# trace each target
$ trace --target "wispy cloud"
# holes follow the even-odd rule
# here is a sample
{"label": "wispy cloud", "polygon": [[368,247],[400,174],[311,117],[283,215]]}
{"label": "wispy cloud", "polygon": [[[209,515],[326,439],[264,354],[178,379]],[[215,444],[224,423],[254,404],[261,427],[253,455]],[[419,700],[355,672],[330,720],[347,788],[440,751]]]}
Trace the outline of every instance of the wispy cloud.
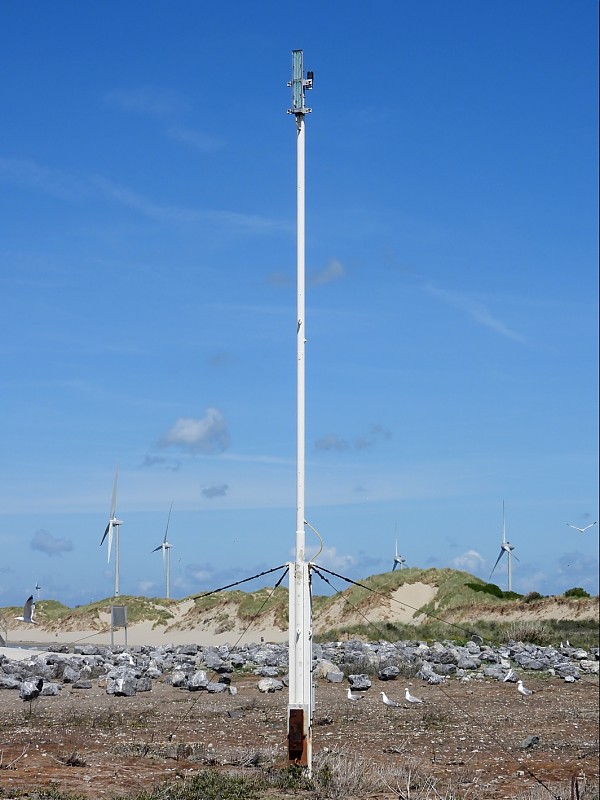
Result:
{"label": "wispy cloud", "polygon": [[131,189],[119,185],[102,177],[95,177],[95,183],[106,197],[122,205],[133,209],[151,218],[162,222],[188,224],[202,222],[221,224],[246,232],[257,233],[288,229],[290,224],[257,215],[211,209],[186,208],[179,206],[167,206],[158,204]]}
{"label": "wispy cloud", "polygon": [[66,538],[55,537],[44,529],[40,529],[34,535],[30,543],[31,549],[46,553],[50,557],[55,556],[59,556],[64,552],[73,550],[73,544],[71,540]]}
{"label": "wispy cloud", "polygon": [[469,316],[477,323],[492,330],[505,337],[515,341],[524,342],[525,340],[523,336],[510,328],[502,322],[494,317],[489,309],[484,303],[477,299],[462,293],[448,291],[429,283],[424,286],[425,291],[446,303],[464,312]]}
{"label": "wispy cloud", "polygon": [[205,153],[211,153],[221,149],[225,146],[225,141],[217,137],[187,127],[182,125],[174,125],[168,127],[166,131],[168,137],[171,139],[193,147]]}
{"label": "wispy cloud", "polygon": [[71,201],[80,201],[87,196],[91,196],[90,186],[86,181],[71,176],[61,171],[40,165],[29,159],[9,158],[0,158],[0,180],[22,188],[28,188],[55,197]]}
{"label": "wispy cloud", "polygon": [[133,89],[120,89],[109,92],[104,97],[105,104],[111,107],[118,108],[127,112],[133,112],[153,116],[163,117],[181,113],[187,109],[189,105],[188,101],[179,93],[150,86]]}
{"label": "wispy cloud", "polygon": [[162,456],[146,454],[142,463],[141,466],[150,468],[157,467],[162,467],[164,470],[176,472],[180,470],[182,465],[180,461],[176,461]]}
{"label": "wispy cloud", "polygon": [[81,202],[85,200],[104,200],[133,210],[147,217],[165,224],[192,224],[205,223],[224,226],[243,233],[257,234],[289,231],[293,228],[289,222],[247,213],[214,209],[190,208],[179,206],[162,205],[129,188],[98,175],[74,177],[60,170],[45,167],[27,159],[12,159],[0,158],[0,181],[72,202]]}
{"label": "wispy cloud", "polygon": [[205,498],[210,499],[226,496],[229,490],[228,484],[217,484],[202,488],[201,493]]}
{"label": "wispy cloud", "polygon": [[[342,279],[345,275],[344,269],[342,263],[336,259],[331,259],[321,270],[308,270],[306,278],[306,285],[311,288],[330,283]],[[276,286],[286,287],[294,284],[296,278],[295,273],[279,271],[271,273],[268,277],[269,284]]]}
{"label": "wispy cloud", "polygon": [[337,451],[339,452],[351,449],[360,451],[371,448],[391,438],[391,431],[378,424],[371,426],[368,432],[356,435],[351,439],[344,439],[333,433],[327,434],[315,441],[315,449],[321,451]]}
{"label": "wispy cloud", "polygon": [[159,443],[161,447],[176,446],[194,453],[213,454],[223,453],[228,447],[230,439],[226,420],[221,411],[215,408],[207,408],[204,418],[179,418],[161,439]]}
{"label": "wispy cloud", "polygon": [[307,276],[307,285],[310,287],[327,284],[339,280],[344,277],[344,270],[340,261],[336,259],[331,259],[325,267],[318,271],[310,271]]}

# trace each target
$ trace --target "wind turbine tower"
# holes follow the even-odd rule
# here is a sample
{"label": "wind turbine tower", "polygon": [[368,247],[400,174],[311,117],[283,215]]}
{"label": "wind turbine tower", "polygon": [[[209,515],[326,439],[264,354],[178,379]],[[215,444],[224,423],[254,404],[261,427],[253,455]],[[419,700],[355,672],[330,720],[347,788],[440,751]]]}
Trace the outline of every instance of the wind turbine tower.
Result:
{"label": "wind turbine tower", "polygon": [[296,124],[297,158],[297,314],[296,319],[297,359],[297,495],[295,560],[290,566],[289,611],[289,692],[287,737],[289,762],[306,767],[310,776],[312,768],[312,720],[314,705],[312,682],[312,616],[309,565],[305,559],[305,504],[304,500],[305,448],[305,345],[306,341],[305,322],[305,115],[312,110],[305,105],[305,89],[312,89],[314,73],[310,72],[304,77],[303,50],[293,50],[292,55],[292,80],[288,83],[292,90],[292,108],[287,111],[294,116]]}

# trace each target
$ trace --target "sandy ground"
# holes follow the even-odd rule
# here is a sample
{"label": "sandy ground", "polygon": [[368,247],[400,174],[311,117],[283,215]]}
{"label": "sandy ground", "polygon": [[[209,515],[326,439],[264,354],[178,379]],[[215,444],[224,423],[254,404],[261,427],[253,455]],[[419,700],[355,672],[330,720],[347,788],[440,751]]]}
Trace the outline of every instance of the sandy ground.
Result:
{"label": "sandy ground", "polygon": [[[562,787],[553,794],[564,798],[572,775],[584,774],[591,783],[598,779],[598,679],[585,678],[573,684],[527,675],[527,683],[536,693],[522,700],[514,685],[490,680],[430,686],[418,681],[375,682],[358,704],[346,699],[346,685],[318,682],[313,737],[315,767],[327,760],[344,768],[387,777],[389,791],[347,792],[345,798],[396,800],[400,796],[442,798],[450,785],[459,797],[481,800],[513,800],[541,787],[540,781],[551,787]],[[208,765],[229,764],[251,771],[250,763],[258,757],[265,763],[286,766],[287,691],[264,695],[257,691],[257,676],[232,676],[238,695],[193,693],[156,681],[151,691],[129,698],[110,697],[96,680],[91,690],[76,690],[67,684],[58,697],[41,697],[30,707],[13,690],[0,691],[0,789],[8,796],[52,784],[63,790],[99,799],[149,789],[167,778],[181,780]],[[408,705],[403,699],[405,686],[424,700],[422,705]],[[401,704],[398,708],[386,708],[381,701],[381,689]],[[528,735],[540,737],[533,747],[523,749],[519,746]],[[438,794],[425,792],[424,780],[437,787]],[[413,785],[410,795],[406,794],[406,779]],[[279,792],[271,797],[290,797]]]}
{"label": "sandy ground", "polygon": [[[171,606],[169,610],[173,617],[167,624],[159,625],[151,621],[130,624],[125,632],[123,628],[113,631],[112,640],[115,645],[135,645],[186,644],[213,645],[258,642],[262,640],[269,642],[287,642],[288,633],[272,623],[268,615],[264,615],[250,627],[236,618],[236,606],[222,606],[212,619],[209,613],[200,623],[190,624],[188,613],[194,605],[193,600],[185,600]],[[438,588],[418,582],[400,586],[386,602],[378,596],[374,607],[357,615],[341,596],[327,611],[314,620],[314,632],[318,634],[326,631],[343,620],[344,624],[365,623],[365,617],[402,623],[417,624],[424,620],[415,610],[434,600]],[[65,643],[70,645],[87,643],[102,645],[111,644],[110,618],[109,613],[100,613],[100,629],[62,629],[58,631],[44,628],[43,624],[31,625],[12,620],[3,620],[7,628],[5,637],[7,645]],[[228,619],[228,630],[222,631],[222,620],[225,615]]]}
{"label": "sandy ground", "polygon": [[[2,617],[0,633],[9,645],[46,645],[54,643],[107,645],[111,643],[130,646],[172,644],[227,645],[265,641],[270,642],[286,642],[289,634],[273,623],[272,615],[264,614],[251,625],[237,618],[236,604],[222,605],[215,611],[208,611],[201,620],[189,613],[195,604],[189,599],[170,605],[169,610],[173,618],[161,625],[148,621],[129,625],[127,629],[118,629],[111,635],[109,613],[101,613],[98,628],[73,629],[76,620],[70,619],[60,631],[45,628],[42,624],[30,625]],[[381,595],[371,595],[371,604],[362,604],[358,611],[350,606],[341,595],[327,609],[320,612],[313,620],[314,632],[318,635],[340,625],[365,624],[367,619],[413,625],[418,625],[427,619],[417,610],[434,601],[438,590],[435,586],[419,582],[403,584],[386,599]],[[502,622],[538,622],[548,619],[593,619],[598,623],[599,615],[598,598],[581,601],[558,598],[542,603],[521,603],[490,607],[482,604],[444,613],[444,618],[453,623],[487,619]],[[225,618],[227,630],[223,629]]]}

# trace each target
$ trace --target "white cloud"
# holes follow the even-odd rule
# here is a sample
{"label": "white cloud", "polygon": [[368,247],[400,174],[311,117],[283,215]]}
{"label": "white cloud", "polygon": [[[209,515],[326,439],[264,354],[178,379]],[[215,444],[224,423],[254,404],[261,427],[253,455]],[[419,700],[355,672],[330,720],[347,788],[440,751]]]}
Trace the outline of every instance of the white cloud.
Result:
{"label": "white cloud", "polygon": [[[356,565],[356,558],[351,555],[346,555],[338,553],[335,547],[324,547],[316,558],[316,564],[341,571],[349,569]],[[307,558],[314,558],[317,551],[315,551],[315,555],[311,556],[307,554]]]}
{"label": "white cloud", "polygon": [[307,277],[307,285],[312,287],[329,283],[341,279],[344,275],[344,271],[341,262],[336,259],[331,259],[325,267],[318,271],[309,273]]}
{"label": "white cloud", "polygon": [[456,569],[464,570],[472,573],[482,569],[486,563],[486,559],[481,556],[476,550],[469,550],[464,553],[456,557],[450,561],[450,566]]}
{"label": "white cloud", "polygon": [[179,418],[172,427],[162,438],[159,443],[162,447],[176,446],[197,453],[212,454],[224,452],[228,448],[230,440],[226,420],[222,412],[215,408],[208,408],[204,417],[200,419],[192,418]]}

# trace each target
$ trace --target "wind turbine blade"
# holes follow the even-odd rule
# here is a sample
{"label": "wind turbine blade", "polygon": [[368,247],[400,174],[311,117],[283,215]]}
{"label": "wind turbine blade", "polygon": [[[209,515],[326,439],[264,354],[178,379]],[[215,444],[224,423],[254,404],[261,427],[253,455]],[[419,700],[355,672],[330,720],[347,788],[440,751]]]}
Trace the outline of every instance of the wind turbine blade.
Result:
{"label": "wind turbine blade", "polygon": [[152,550],[152,552],[155,552],[159,550],[164,549],[162,544]]}
{"label": "wind turbine blade", "polygon": [[115,469],[115,473],[111,503],[111,510],[110,515],[111,519],[115,517],[116,509],[117,486],[118,474],[118,464]]}
{"label": "wind turbine blade", "polygon": [[505,515],[505,502],[503,499],[503,543],[506,543],[506,534]]}
{"label": "wind turbine blade", "polygon": [[163,542],[167,542],[167,535],[170,519],[172,509],[173,505],[173,501],[172,501],[169,512],[168,517],[165,533]]}
{"label": "wind turbine blade", "polygon": [[100,547],[103,544],[109,532],[110,524],[110,522],[109,521],[105,530],[100,543]]}
{"label": "wind turbine blade", "polygon": [[518,561],[520,561],[520,560],[517,556],[512,553],[512,558],[513,558]]}
{"label": "wind turbine blade", "polygon": [[491,578],[495,569],[503,555],[505,551],[504,548],[501,548],[500,553],[498,557],[490,574],[490,578]]}

